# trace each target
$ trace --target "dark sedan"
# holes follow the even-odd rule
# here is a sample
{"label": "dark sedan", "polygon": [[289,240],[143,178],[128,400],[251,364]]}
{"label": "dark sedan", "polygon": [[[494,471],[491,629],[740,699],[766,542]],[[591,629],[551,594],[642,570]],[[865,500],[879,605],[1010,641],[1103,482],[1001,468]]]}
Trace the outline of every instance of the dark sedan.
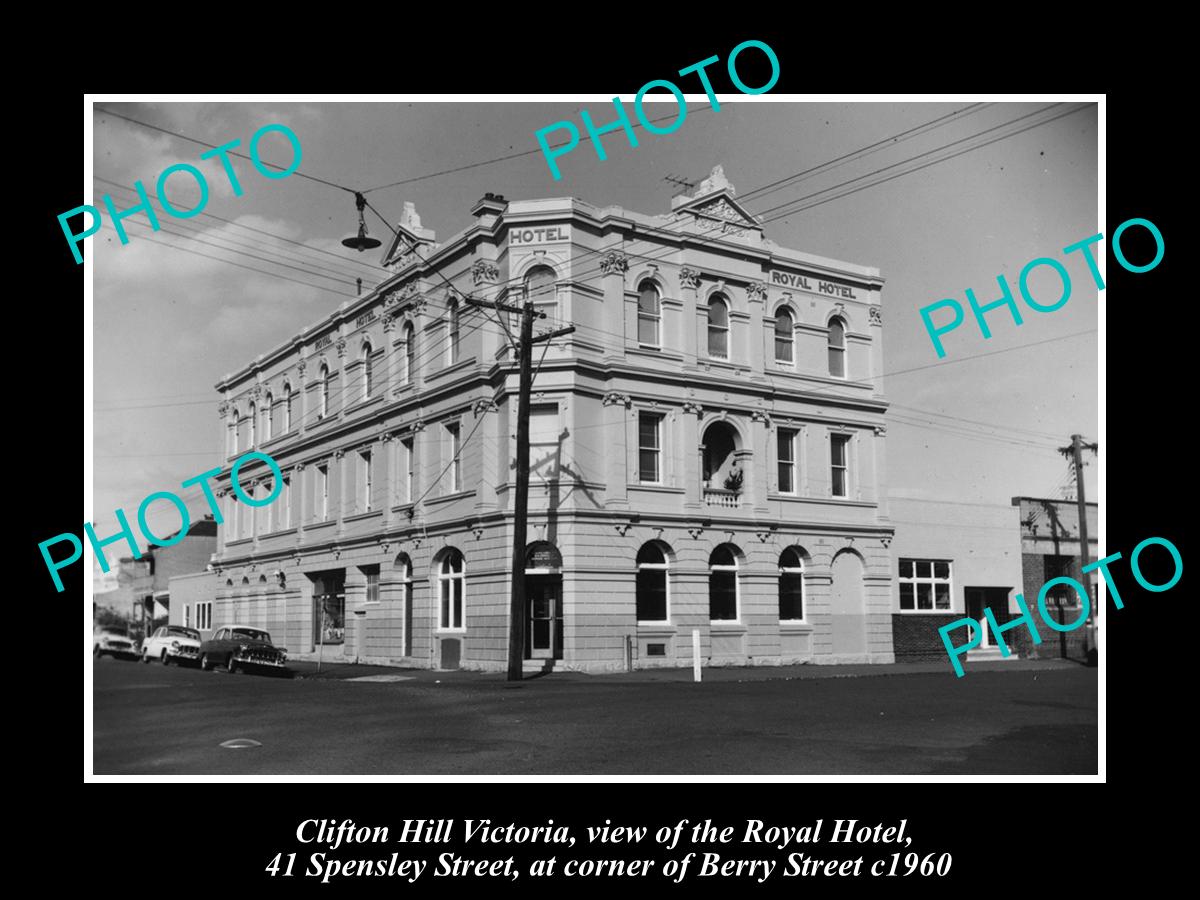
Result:
{"label": "dark sedan", "polygon": [[206,671],[222,665],[230,673],[251,669],[286,671],[286,651],[273,645],[269,633],[257,628],[241,626],[224,626],[216,630],[210,638],[202,642],[200,649],[200,666]]}

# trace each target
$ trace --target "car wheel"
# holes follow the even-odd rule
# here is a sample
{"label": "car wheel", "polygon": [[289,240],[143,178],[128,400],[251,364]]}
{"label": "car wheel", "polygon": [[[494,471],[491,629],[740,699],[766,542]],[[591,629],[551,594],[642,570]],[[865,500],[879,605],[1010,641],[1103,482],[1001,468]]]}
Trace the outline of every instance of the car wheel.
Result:
{"label": "car wheel", "polygon": [[150,659],[145,649],[143,649],[141,655],[141,662],[145,664],[150,664]]}
{"label": "car wheel", "polygon": [[239,670],[234,656],[231,652],[227,658],[226,665],[227,670],[230,674],[234,674]]}
{"label": "car wheel", "polygon": [[169,665],[169,657],[165,648],[161,654],[161,663],[165,666]]}
{"label": "car wheel", "polygon": [[212,667],[209,660],[208,653],[201,654],[200,662],[200,666],[203,671],[210,671]]}

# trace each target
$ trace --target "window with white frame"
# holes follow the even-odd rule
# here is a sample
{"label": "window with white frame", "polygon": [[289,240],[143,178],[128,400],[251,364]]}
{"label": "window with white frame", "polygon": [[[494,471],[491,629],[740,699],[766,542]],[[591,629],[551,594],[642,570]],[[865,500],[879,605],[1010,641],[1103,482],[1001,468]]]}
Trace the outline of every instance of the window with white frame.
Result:
{"label": "window with white frame", "polygon": [[444,424],[445,437],[446,467],[446,486],[447,492],[452,493],[462,490],[461,467],[461,425],[457,422]]}
{"label": "window with white frame", "polygon": [[458,362],[460,333],[459,318],[459,308],[456,300],[450,299],[447,306],[447,333],[446,356],[446,366],[451,366]]}
{"label": "window with white frame", "polygon": [[231,420],[229,424],[229,455],[233,456],[237,455],[239,448],[238,432],[239,422],[239,413],[236,407],[232,411]]}
{"label": "window with white frame", "polygon": [[535,311],[543,313],[546,317],[542,324],[554,328],[557,321],[556,273],[551,267],[540,265],[531,269],[525,277],[526,299],[534,304]]}
{"label": "window with white frame", "polygon": [[373,354],[372,346],[369,341],[364,341],[360,353],[362,372],[362,382],[361,399],[365,400],[370,397],[373,385],[372,376]]}
{"label": "window with white frame", "polygon": [[530,412],[529,434],[530,454],[530,473],[546,482],[558,478],[558,463],[560,434],[558,405],[533,406]]}
{"label": "window with white frame", "polygon": [[291,431],[292,425],[292,389],[289,382],[284,382],[283,387],[282,426],[282,433],[286,434]]}
{"label": "window with white frame", "polygon": [[415,349],[415,331],[412,323],[406,323],[402,331],[403,341],[403,349],[402,383],[407,384],[412,381],[414,373]]}
{"label": "window with white frame", "polygon": [[776,314],[774,330],[775,361],[779,364],[789,366],[794,365],[794,346],[795,328],[793,315],[788,308],[782,307]]}
{"label": "window with white frame", "polygon": [[316,467],[316,488],[314,494],[316,521],[321,522],[328,520],[329,506],[328,500],[329,476],[328,464],[321,464]]}
{"label": "window with white frame", "polygon": [[709,299],[707,328],[708,340],[708,357],[725,360],[729,358],[729,337],[730,329],[728,304],[722,295],[716,294]]}
{"label": "window with white frame", "polygon": [[265,404],[263,412],[262,431],[262,439],[265,443],[273,438],[273,432],[274,399],[272,393],[268,391],[265,396]]}
{"label": "window with white frame", "polygon": [[255,403],[250,402],[247,417],[249,437],[247,447],[252,449],[256,444],[256,429],[257,409]]}
{"label": "window with white frame", "polygon": [[639,482],[645,484],[662,484],[662,431],[663,415],[641,411],[638,418],[638,446],[639,450],[638,469]]}
{"label": "window with white frame", "polygon": [[460,551],[453,547],[446,550],[438,566],[437,575],[440,614],[439,619],[439,629],[444,630],[459,631],[464,630],[464,560]]}
{"label": "window with white frame", "polygon": [[800,548],[792,546],[785,549],[779,558],[779,617],[781,621],[799,622],[804,620],[804,593],[803,576],[804,572],[803,553]]}
{"label": "window with white frame", "polygon": [[372,507],[372,491],[373,469],[372,464],[373,456],[370,449],[359,450],[358,457],[358,488],[358,510],[363,511],[369,511]]}
{"label": "window with white frame", "polygon": [[900,558],[898,576],[900,610],[916,612],[951,610],[951,560],[912,559]]}
{"label": "window with white frame", "polygon": [[738,558],[740,551],[731,544],[722,544],[715,549],[710,556],[709,565],[709,587],[710,621],[738,621]]}
{"label": "window with white frame", "polygon": [[828,359],[830,375],[837,377],[846,377],[846,360],[845,323],[839,318],[834,318],[829,322],[828,331]]}
{"label": "window with white frame", "polygon": [[831,494],[835,497],[849,497],[849,449],[850,435],[833,434],[830,439],[831,457]]}
{"label": "window with white frame", "polygon": [[661,345],[661,306],[659,294],[653,282],[647,280],[642,282],[639,288],[638,311],[638,342],[640,346],[658,349]]}
{"label": "window with white frame", "polygon": [[318,418],[322,419],[329,415],[329,383],[330,373],[327,365],[322,364],[319,371],[319,397]]}
{"label": "window with white frame", "polygon": [[402,503],[414,503],[414,465],[415,461],[414,450],[414,439],[410,437],[402,440],[400,443],[401,465],[403,493],[401,499]]}
{"label": "window with white frame", "polygon": [[196,616],[195,627],[199,630],[206,630],[211,628],[212,614],[212,602],[207,602],[197,603],[195,608]]}
{"label": "window with white frame", "polygon": [[364,602],[370,604],[376,604],[380,602],[380,568],[378,564],[360,567],[366,579],[366,588]]}
{"label": "window with white frame", "polygon": [[643,545],[637,554],[636,615],[639,623],[665,623],[669,621],[669,555],[666,545],[656,541],[651,541]]}
{"label": "window with white frame", "polygon": [[797,430],[780,427],[777,431],[777,453],[778,487],[779,493],[794,494],[798,493],[798,484],[796,458]]}
{"label": "window with white frame", "polygon": [[291,527],[292,504],[291,485],[291,476],[282,478],[282,494],[279,500],[280,504],[279,511],[279,529],[287,529]]}

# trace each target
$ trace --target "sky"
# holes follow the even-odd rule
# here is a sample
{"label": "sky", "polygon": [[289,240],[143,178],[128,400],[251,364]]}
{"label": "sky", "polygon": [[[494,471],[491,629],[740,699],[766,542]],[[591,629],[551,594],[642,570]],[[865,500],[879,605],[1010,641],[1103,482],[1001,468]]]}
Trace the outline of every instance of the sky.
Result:
{"label": "sky", "polygon": [[[1094,104],[1066,102],[802,103],[765,95],[755,98],[720,95],[719,111],[698,94],[680,128],[666,136],[640,131],[636,149],[619,132],[604,137],[607,159],[600,161],[587,140],[558,160],[563,178],[554,181],[533,134],[586,108],[599,126],[614,119],[610,100],[587,97],[575,102],[96,103],[92,205],[109,192],[118,211],[137,203],[129,187],[139,178],[152,194],[160,171],[179,162],[201,169],[211,190],[204,214],[181,220],[159,213],[162,231],[152,232],[143,214],[125,220],[130,243],[122,246],[110,222],[84,244],[94,261],[94,494],[90,517],[100,537],[117,532],[116,507],[134,521],[139,502],[154,490],[183,493],[194,519],[208,510],[200,492],[178,490],[181,482],[221,463],[224,435],[214,383],[354,297],[357,276],[369,288],[382,277],[381,250],[358,254],[339,245],[358,226],[352,192],[297,176],[267,180],[246,160],[232,157],[244,194],[236,197],[217,159],[199,160],[204,146],[131,123],[100,108],[217,146],[238,139],[240,153],[263,124],[283,123],[299,137],[303,155],[298,172],[359,191],[394,224],[408,200],[441,240],[470,225],[470,207],[488,191],[523,199],[569,196],[655,215],[669,212],[673,177],[697,182],[719,163],[740,195],[798,176],[745,202],[766,219],[765,236],[783,246],[881,269],[885,392],[890,403],[886,474],[892,496],[1008,505],[1014,495],[1060,496],[1070,470],[1058,451],[1077,432],[1098,441],[1098,293],[1078,252],[1064,257],[1061,249],[1101,231],[1097,200],[1097,112]],[[1067,304],[1052,313],[1036,313],[1021,302],[1016,280],[1025,264],[1042,256],[1066,265],[1074,288]],[[963,325],[943,337],[947,356],[938,359],[918,310],[943,298],[955,298],[967,311]],[[1000,298],[997,274],[1012,284],[1024,322],[1018,327],[1004,308],[987,315],[993,337],[985,340],[968,310],[965,289],[973,288],[980,304]],[[166,194],[175,207],[188,210],[200,199],[194,181],[185,173],[171,175]],[[1046,305],[1059,297],[1061,282],[1043,265],[1028,280],[1033,296]],[[263,159],[287,165],[292,154],[285,137],[272,132],[258,145]],[[178,514],[162,502],[151,509],[149,522],[163,537],[178,527]],[[1088,499],[1097,498],[1095,460],[1084,470]],[[674,102],[645,104],[655,117],[674,114]],[[388,231],[368,214],[368,229],[387,246]]]}

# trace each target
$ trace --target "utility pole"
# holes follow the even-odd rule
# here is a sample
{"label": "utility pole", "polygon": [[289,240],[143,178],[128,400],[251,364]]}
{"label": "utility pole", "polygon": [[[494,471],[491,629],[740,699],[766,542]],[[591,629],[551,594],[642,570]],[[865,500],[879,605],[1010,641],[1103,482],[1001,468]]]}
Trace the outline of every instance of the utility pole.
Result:
{"label": "utility pole", "polygon": [[470,305],[521,315],[519,345],[515,349],[519,357],[519,390],[518,395],[516,481],[514,506],[509,625],[507,681],[521,681],[523,676],[525,600],[525,565],[530,465],[529,427],[532,380],[532,345],[574,332],[575,328],[571,326],[534,337],[532,331],[534,318],[544,318],[546,314],[536,311],[532,301],[526,300],[521,308],[500,303],[466,298]]}
{"label": "utility pole", "polygon": [[[1098,452],[1098,443],[1084,444],[1082,435],[1074,433],[1071,437],[1072,442],[1069,447],[1059,449],[1062,454],[1071,456],[1075,470],[1079,524],[1080,552],[1080,565],[1081,575],[1089,563],[1089,541],[1087,521],[1087,509],[1084,484],[1082,452],[1086,448],[1094,453]],[[1092,598],[1091,579],[1084,577],[1084,585],[1090,603],[1088,622],[1094,626],[1098,603],[1098,598]]]}

